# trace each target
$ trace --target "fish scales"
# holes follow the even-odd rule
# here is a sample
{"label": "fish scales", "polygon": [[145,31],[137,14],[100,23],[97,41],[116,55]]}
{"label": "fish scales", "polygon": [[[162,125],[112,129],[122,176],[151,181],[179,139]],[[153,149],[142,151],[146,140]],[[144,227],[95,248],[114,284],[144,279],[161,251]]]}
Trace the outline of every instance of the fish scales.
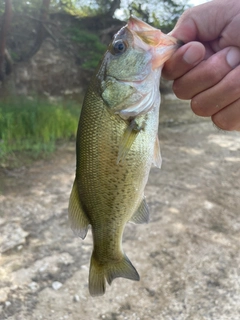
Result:
{"label": "fish scales", "polygon": [[134,280],[139,280],[139,276],[136,270],[124,252],[122,246],[122,236],[127,222],[143,223],[148,221],[148,210],[144,196],[144,192],[152,162],[159,167],[161,161],[158,138],[157,138],[160,100],[159,86],[162,64],[177,48],[177,39],[164,35],[158,30],[135,18],[131,18],[127,26],[121,29],[110,45],[95,75],[90,82],[83,104],[79,122],[77,137],[77,155],[76,176],[69,202],[69,217],[72,229],[84,240],[90,224],[92,229],[93,241],[93,251],[90,264],[89,283],[90,294],[94,296],[104,294],[106,287],[106,280],[110,285],[112,280],[118,277],[122,277]]}
{"label": "fish scales", "polygon": [[[136,211],[143,198],[143,192],[148,176],[152,161],[148,155],[153,153],[153,146],[152,142],[155,138],[156,132],[155,128],[158,121],[158,108],[156,107],[151,113],[146,116],[148,119],[145,132],[140,132],[138,139],[132,146],[127,157],[123,163],[116,164],[116,161],[119,149],[119,145],[127,125],[124,121],[110,114],[106,105],[99,99],[99,95],[93,91],[95,87],[93,84],[86,96],[86,103],[88,103],[88,107],[83,109],[79,125],[78,138],[78,143],[84,147],[77,149],[78,155],[78,159],[77,163],[78,173],[83,179],[78,180],[79,194],[93,229],[99,229],[101,232],[94,234],[95,244],[101,254],[99,260],[102,262],[104,255],[109,255],[114,260],[115,249],[119,250],[119,239],[122,235],[124,224],[130,219],[132,214]],[[105,231],[112,242],[108,245],[101,245],[105,238]],[[96,104],[102,107],[96,109]],[[117,216],[111,213],[118,212]],[[100,252],[103,247],[104,252]],[[88,136],[92,137],[91,141]],[[110,247],[114,244],[114,248]]]}

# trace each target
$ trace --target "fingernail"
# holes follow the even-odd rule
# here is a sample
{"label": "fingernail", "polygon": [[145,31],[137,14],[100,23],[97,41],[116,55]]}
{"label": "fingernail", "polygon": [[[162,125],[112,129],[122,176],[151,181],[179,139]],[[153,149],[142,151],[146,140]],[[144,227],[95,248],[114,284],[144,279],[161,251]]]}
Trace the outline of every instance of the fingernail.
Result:
{"label": "fingernail", "polygon": [[187,63],[191,65],[194,65],[201,61],[202,57],[203,56],[202,51],[198,50],[200,49],[196,47],[189,47],[183,56],[183,60]]}
{"label": "fingernail", "polygon": [[226,56],[226,60],[230,67],[233,68],[235,68],[238,64],[239,66],[240,60],[240,50],[237,48],[233,48],[235,47],[231,48],[228,52]]}

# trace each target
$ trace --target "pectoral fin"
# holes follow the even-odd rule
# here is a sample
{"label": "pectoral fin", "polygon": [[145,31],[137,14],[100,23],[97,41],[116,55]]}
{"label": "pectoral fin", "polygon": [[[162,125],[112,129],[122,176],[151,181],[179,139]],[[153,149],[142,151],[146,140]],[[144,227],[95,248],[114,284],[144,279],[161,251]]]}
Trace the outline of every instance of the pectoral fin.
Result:
{"label": "pectoral fin", "polygon": [[149,211],[148,206],[145,199],[144,197],[140,205],[137,210],[133,215],[129,221],[133,222],[137,224],[139,224],[148,223],[149,219]]}
{"label": "pectoral fin", "polygon": [[124,160],[128,153],[131,148],[131,147],[140,131],[144,128],[145,124],[143,123],[141,126],[133,119],[128,126],[124,132],[123,137],[120,143],[117,161],[117,165],[118,163]]}
{"label": "pectoral fin", "polygon": [[68,213],[71,229],[73,230],[74,234],[82,238],[83,240],[86,236],[88,231],[88,227],[90,223],[88,218],[85,213],[82,207],[81,201],[80,201],[78,192],[76,178],[75,180],[72,189],[69,202]]}
{"label": "pectoral fin", "polygon": [[157,168],[161,168],[162,163],[162,159],[160,150],[160,146],[158,136],[157,134],[155,141],[154,150],[153,165],[157,167]]}

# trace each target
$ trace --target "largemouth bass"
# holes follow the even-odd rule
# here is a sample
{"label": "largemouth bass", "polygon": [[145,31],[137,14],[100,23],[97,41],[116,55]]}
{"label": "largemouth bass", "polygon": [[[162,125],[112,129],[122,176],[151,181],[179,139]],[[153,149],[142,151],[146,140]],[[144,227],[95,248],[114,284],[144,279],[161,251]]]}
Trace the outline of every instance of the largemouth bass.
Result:
{"label": "largemouth bass", "polygon": [[152,163],[157,167],[161,167],[161,158],[158,137],[158,127],[160,100],[159,83],[163,64],[179,46],[179,42],[174,38],[165,34],[136,18],[131,17],[126,25],[116,34],[91,81],[84,100],[79,122],[76,147],[77,155],[76,176],[71,193],[69,205],[69,216],[71,227],[77,235],[84,239],[91,224],[94,245],[91,259],[89,277],[89,291],[92,296],[104,294],[106,287],[106,280],[110,285],[112,280],[118,277],[122,277],[133,280],[139,280],[139,276],[136,270],[122,249],[122,235],[127,222],[142,223],[148,222],[149,213],[144,194],[144,190]]}

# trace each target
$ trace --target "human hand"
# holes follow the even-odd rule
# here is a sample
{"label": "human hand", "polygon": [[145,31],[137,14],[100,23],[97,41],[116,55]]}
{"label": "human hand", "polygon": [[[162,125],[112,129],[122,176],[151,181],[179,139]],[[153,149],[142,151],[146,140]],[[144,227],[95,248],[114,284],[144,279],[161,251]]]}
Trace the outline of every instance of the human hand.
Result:
{"label": "human hand", "polygon": [[240,35],[239,31],[240,25],[240,0],[213,0],[213,1],[197,6],[186,11],[179,20],[171,35],[187,43],[176,51],[169,61],[166,62],[163,71],[163,77],[170,80],[174,80],[173,90],[178,98],[182,99],[191,99],[191,106],[194,113],[201,116],[211,116],[213,122],[220,128],[226,130],[236,130],[240,131]]}

